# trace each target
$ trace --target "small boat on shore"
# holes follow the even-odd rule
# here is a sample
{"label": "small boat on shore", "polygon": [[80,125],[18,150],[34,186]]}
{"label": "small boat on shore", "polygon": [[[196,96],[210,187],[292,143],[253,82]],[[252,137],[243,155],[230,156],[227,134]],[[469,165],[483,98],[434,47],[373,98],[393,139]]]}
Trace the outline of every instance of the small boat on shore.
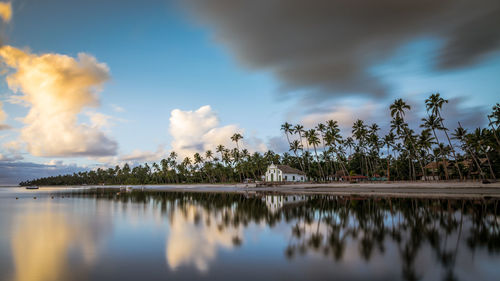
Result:
{"label": "small boat on shore", "polygon": [[26,189],[33,190],[39,189],[39,187],[37,186],[27,186]]}

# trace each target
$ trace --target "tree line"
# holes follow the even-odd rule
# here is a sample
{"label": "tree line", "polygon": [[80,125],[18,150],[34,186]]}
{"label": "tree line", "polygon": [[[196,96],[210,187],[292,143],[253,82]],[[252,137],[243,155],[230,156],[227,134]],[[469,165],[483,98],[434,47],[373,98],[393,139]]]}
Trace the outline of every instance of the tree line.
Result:
{"label": "tree line", "polygon": [[349,179],[354,175],[361,175],[368,179],[399,180],[463,180],[474,179],[479,180],[496,179],[500,174],[500,104],[493,105],[486,127],[479,127],[471,131],[464,129],[459,121],[451,130],[447,125],[441,109],[449,102],[438,93],[430,95],[425,101],[426,114],[418,125],[419,133],[411,128],[405,118],[412,107],[402,99],[396,99],[389,107],[391,118],[389,131],[384,136],[380,134],[380,126],[375,123],[369,125],[363,120],[355,120],[350,136],[343,136],[337,121],[330,120],[307,129],[301,124],[292,125],[286,121],[281,127],[289,146],[289,151],[279,154],[270,150],[264,153],[252,152],[242,146],[243,135],[236,133],[230,138],[235,145],[231,148],[219,144],[214,151],[210,150],[180,160],[177,153],[173,151],[158,163],[145,164],[132,167],[128,164],[106,169],[99,168],[94,170],[65,175],[54,176],[21,182],[19,185],[143,184],[200,183],[221,183],[240,182],[246,179],[260,180],[270,164],[284,164],[304,171],[310,181],[323,182]]}

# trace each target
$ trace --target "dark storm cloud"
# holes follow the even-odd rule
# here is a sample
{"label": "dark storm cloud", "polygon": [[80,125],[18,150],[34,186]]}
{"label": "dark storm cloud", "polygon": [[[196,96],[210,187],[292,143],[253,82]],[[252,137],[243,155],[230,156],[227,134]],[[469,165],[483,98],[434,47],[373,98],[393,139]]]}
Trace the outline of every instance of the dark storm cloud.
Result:
{"label": "dark storm cloud", "polygon": [[441,40],[442,46],[428,59],[435,61],[435,68],[441,70],[463,67],[476,62],[489,53],[500,48],[500,0],[421,0],[417,1],[403,0],[314,0],[310,1],[298,0],[186,0],[187,5],[198,20],[211,26],[216,38],[229,48],[239,60],[251,68],[272,71],[283,83],[283,88],[288,91],[305,90],[325,95],[340,96],[354,93],[380,97],[385,95],[389,89],[369,69],[390,56],[399,47],[418,38],[429,37]]}
{"label": "dark storm cloud", "polygon": [[453,98],[449,100],[448,104],[443,105],[443,109],[442,112],[444,120],[445,126],[452,130],[458,127],[458,122],[460,122],[463,127],[469,129],[469,131],[473,130],[478,127],[486,127],[488,124],[487,116],[490,112],[489,111],[490,107],[480,106],[470,106],[465,98],[459,97],[461,98]]}

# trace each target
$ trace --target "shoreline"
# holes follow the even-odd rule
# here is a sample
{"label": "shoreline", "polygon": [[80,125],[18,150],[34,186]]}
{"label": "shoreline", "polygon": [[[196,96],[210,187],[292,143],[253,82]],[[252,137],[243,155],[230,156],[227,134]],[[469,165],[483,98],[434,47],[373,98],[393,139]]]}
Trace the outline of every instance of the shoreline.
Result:
{"label": "shoreline", "polygon": [[249,187],[223,186],[191,185],[188,187],[181,185],[156,188],[152,186],[146,189],[156,191],[162,191],[203,192],[227,192],[246,193],[269,192],[281,194],[297,194],[351,196],[376,197],[427,198],[444,198],[471,199],[500,198],[500,183],[484,184],[477,182],[449,182],[445,183],[407,182],[404,183],[398,182],[392,183],[360,183],[352,184],[348,183],[302,184],[295,184],[270,187]]}
{"label": "shoreline", "polygon": [[228,193],[240,193],[244,194],[266,192],[281,194],[322,195],[375,197],[429,198],[438,198],[477,199],[500,198],[500,182],[487,184],[479,182],[381,182],[373,183],[310,183],[288,184],[276,186],[257,186],[253,184],[183,184],[161,185],[100,185],[96,186],[92,185],[84,186],[42,186],[37,190],[52,189],[77,188],[130,188],[134,190],[172,192],[205,192]]}

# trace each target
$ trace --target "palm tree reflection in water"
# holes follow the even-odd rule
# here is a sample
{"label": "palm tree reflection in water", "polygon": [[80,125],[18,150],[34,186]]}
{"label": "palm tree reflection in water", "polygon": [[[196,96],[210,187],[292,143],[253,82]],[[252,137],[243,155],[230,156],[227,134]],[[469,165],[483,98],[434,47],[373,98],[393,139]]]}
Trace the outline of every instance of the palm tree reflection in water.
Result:
{"label": "palm tree reflection in water", "polygon": [[[362,198],[355,196],[328,196],[322,195],[306,196],[304,200],[293,201],[289,195],[269,194],[238,194],[159,192],[139,192],[121,193],[101,191],[90,196],[153,205],[161,209],[162,213],[172,219],[178,212],[191,216],[195,224],[217,225],[218,231],[236,233],[232,240],[233,246],[238,246],[245,243],[244,230],[250,223],[264,224],[271,228],[282,222],[290,226],[288,245],[284,250],[285,256],[291,261],[301,256],[318,254],[332,258],[332,262],[340,262],[345,258],[346,248],[350,245],[357,245],[360,258],[367,262],[376,257],[383,256],[389,248],[395,248],[401,262],[401,277],[406,280],[418,280],[425,276],[425,268],[417,268],[417,256],[430,249],[433,258],[441,268],[443,280],[456,280],[456,265],[458,253],[471,256],[480,249],[486,250],[490,255],[500,255],[499,200],[489,199],[478,200],[438,199],[371,198]],[[280,209],[271,211],[266,203],[270,196],[275,196],[276,201],[285,202]],[[194,214],[192,206],[197,206]],[[91,194],[81,193],[83,197]]]}

